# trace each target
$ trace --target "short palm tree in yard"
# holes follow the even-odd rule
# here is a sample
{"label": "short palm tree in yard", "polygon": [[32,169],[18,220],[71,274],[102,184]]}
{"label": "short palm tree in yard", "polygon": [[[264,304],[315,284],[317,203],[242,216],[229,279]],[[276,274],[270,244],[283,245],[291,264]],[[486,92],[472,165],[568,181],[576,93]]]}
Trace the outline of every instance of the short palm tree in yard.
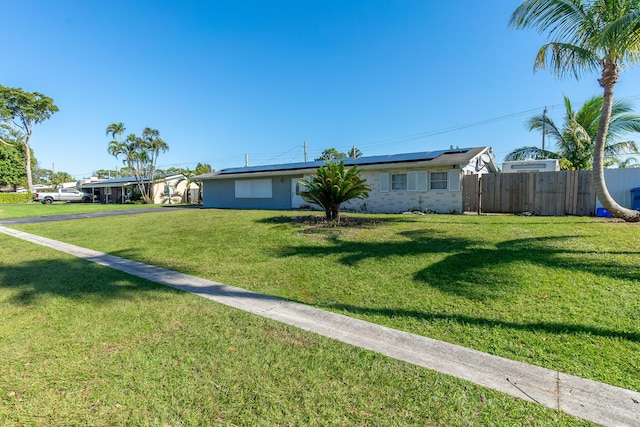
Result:
{"label": "short palm tree in yard", "polygon": [[619,71],[623,66],[636,64],[640,59],[640,0],[525,0],[512,14],[510,24],[517,28],[533,28],[542,33],[548,33],[551,40],[540,48],[534,62],[534,69],[544,69],[549,67],[559,78],[569,74],[577,78],[586,73],[595,71],[600,74],[599,83],[603,90],[603,99],[598,129],[594,147],[593,165],[594,185],[597,197],[605,208],[617,217],[630,221],[640,221],[640,212],[622,207],[610,196],[604,179],[605,149],[613,103],[613,89],[619,78]]}
{"label": "short palm tree in yard", "polygon": [[[563,125],[558,125],[547,115],[537,115],[528,120],[530,130],[539,130],[550,136],[555,142],[555,151],[545,150],[535,146],[518,148],[510,153],[505,157],[505,161],[533,159],[559,159],[561,169],[570,170],[592,170],[593,162],[594,146],[598,129],[602,104],[602,96],[594,97],[586,102],[578,111],[574,111],[569,98],[564,96],[565,116]],[[640,132],[640,115],[634,114],[629,103],[622,101],[615,101],[612,107],[611,120],[604,150],[605,162],[608,166],[614,164],[625,154],[638,152],[638,145],[633,141],[618,141],[619,136],[632,132]]]}
{"label": "short palm tree in yard", "polygon": [[330,162],[325,165],[320,167],[311,181],[304,180],[300,181],[301,185],[306,189],[300,193],[302,198],[307,201],[318,205],[324,209],[327,221],[335,222],[339,222],[339,214],[340,204],[356,198],[367,198],[370,189],[365,180],[360,177],[359,170],[355,165],[348,169],[345,169],[344,160],[338,163]]}

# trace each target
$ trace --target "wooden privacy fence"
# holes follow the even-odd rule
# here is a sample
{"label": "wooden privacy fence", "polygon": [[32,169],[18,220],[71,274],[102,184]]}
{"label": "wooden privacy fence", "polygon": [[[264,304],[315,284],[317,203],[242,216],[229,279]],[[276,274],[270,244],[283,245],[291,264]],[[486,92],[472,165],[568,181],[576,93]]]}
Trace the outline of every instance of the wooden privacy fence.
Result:
{"label": "wooden privacy fence", "polygon": [[535,215],[548,216],[562,216],[566,215],[591,216],[595,214],[595,196],[591,171],[560,171],[553,172],[504,173],[479,175],[468,175],[463,177],[463,210],[484,213],[523,213],[528,212]]}

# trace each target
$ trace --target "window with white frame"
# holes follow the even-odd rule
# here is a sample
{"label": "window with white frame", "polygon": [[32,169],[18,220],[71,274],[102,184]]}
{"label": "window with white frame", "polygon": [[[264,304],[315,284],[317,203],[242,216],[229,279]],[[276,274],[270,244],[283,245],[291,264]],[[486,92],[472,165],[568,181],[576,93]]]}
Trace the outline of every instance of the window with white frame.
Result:
{"label": "window with white frame", "polygon": [[166,196],[172,196],[175,192],[175,186],[167,183],[166,185],[165,183],[163,194]]}
{"label": "window with white frame", "polygon": [[272,198],[272,179],[249,179],[247,180],[235,180],[235,198]]}
{"label": "window with white frame", "polygon": [[398,173],[380,172],[380,192],[398,191],[419,192],[424,192],[428,190],[427,180],[428,178],[428,171],[409,171],[406,173]]}
{"label": "window with white frame", "polygon": [[407,189],[407,174],[392,174],[391,177],[391,190],[394,191],[406,191]]}
{"label": "window with white frame", "polygon": [[430,172],[430,190],[446,190],[448,182],[448,172]]}
{"label": "window with white frame", "polygon": [[409,171],[407,174],[407,191],[414,192],[418,192],[427,191],[427,171]]}

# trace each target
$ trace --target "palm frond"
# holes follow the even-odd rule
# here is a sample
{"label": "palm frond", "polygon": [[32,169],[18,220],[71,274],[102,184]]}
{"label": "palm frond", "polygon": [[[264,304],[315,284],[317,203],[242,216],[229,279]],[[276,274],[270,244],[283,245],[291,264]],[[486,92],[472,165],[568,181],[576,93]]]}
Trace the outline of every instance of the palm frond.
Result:
{"label": "palm frond", "polygon": [[537,30],[541,33],[547,32],[555,39],[563,39],[567,38],[571,39],[576,37],[580,26],[587,14],[580,0],[525,0],[513,13],[510,17],[509,24],[517,29],[533,28]]}
{"label": "palm frond", "polygon": [[558,127],[555,123],[549,116],[543,115],[537,115],[527,120],[527,125],[530,131],[533,130],[537,130],[544,131],[546,135],[556,140],[562,139],[562,133]]}
{"label": "palm frond", "polygon": [[640,116],[633,113],[616,113],[612,112],[611,119],[609,126],[607,138],[609,140],[614,140],[623,135],[630,133],[640,133]]}
{"label": "palm frond", "polygon": [[505,156],[504,161],[519,161],[531,159],[555,159],[559,158],[557,153],[552,152],[547,150],[542,150],[541,148],[533,146],[525,146],[514,150]]}
{"label": "palm frond", "polygon": [[628,157],[627,159],[618,162],[618,168],[633,168],[640,167],[640,162],[638,162],[637,158],[633,157]]}
{"label": "palm frond", "polygon": [[[617,58],[629,64],[637,63],[640,58],[640,4],[636,1],[628,1],[624,2],[599,2],[594,7],[600,14],[602,23],[602,27],[597,42],[601,46],[606,46],[612,58]],[[618,10],[606,11],[609,13],[602,13],[603,6],[607,6],[612,7],[617,6],[622,8]]]}
{"label": "palm frond", "polygon": [[563,78],[569,75],[577,79],[583,75],[600,69],[600,58],[592,51],[581,46],[568,43],[555,42],[551,42],[542,46],[538,52],[534,61],[534,71],[548,68],[554,74],[559,78]]}
{"label": "palm frond", "polygon": [[640,154],[640,152],[637,143],[634,141],[622,141],[611,144],[607,144],[605,147],[605,156],[613,158],[618,158],[625,155],[632,154]]}

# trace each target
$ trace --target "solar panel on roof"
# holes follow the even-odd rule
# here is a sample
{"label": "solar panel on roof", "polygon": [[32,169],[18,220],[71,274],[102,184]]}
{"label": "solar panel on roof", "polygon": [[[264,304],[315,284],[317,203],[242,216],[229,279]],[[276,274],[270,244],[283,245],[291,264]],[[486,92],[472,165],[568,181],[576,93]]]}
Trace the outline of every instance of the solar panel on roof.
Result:
{"label": "solar panel on roof", "polygon": [[[383,155],[363,157],[356,159],[349,158],[343,159],[346,166],[359,165],[381,164],[401,162],[426,161],[432,160],[444,154],[455,154],[468,152],[470,150],[466,148],[465,149],[447,150],[387,155]],[[301,162],[275,165],[253,166],[224,169],[219,172],[219,175],[260,172],[288,171],[315,168],[322,166],[327,163],[324,161],[313,161],[311,162]]]}

